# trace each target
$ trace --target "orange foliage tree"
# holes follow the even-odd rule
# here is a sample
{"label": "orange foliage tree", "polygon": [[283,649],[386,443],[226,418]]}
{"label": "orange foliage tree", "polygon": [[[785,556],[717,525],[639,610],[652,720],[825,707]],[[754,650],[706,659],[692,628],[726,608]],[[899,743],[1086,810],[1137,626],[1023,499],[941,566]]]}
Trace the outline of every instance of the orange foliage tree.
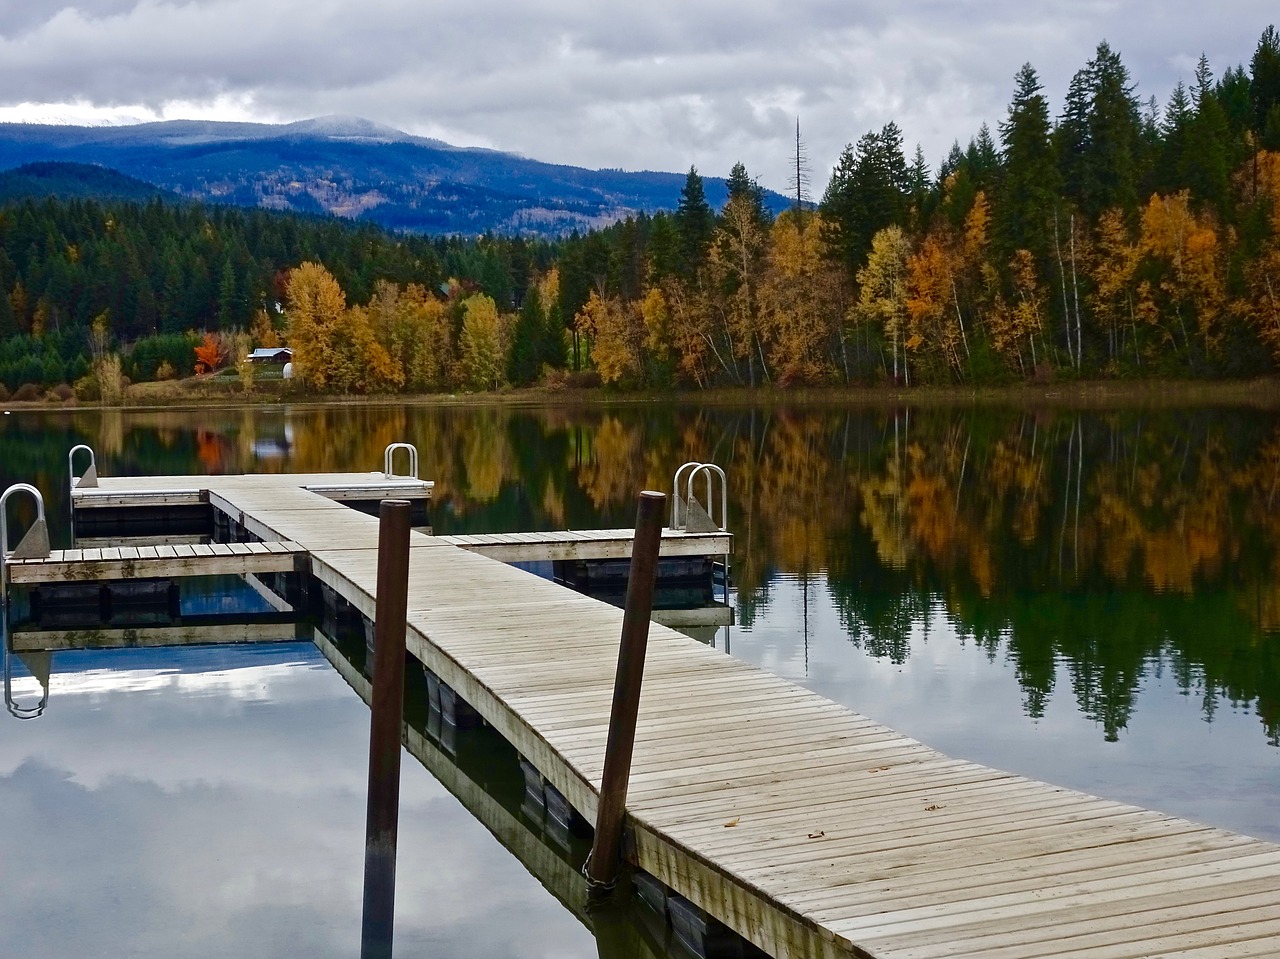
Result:
{"label": "orange foliage tree", "polygon": [[206,332],[200,345],[196,346],[194,350],[196,359],[194,371],[197,375],[202,375],[219,369],[226,360],[226,350],[220,335],[215,332]]}

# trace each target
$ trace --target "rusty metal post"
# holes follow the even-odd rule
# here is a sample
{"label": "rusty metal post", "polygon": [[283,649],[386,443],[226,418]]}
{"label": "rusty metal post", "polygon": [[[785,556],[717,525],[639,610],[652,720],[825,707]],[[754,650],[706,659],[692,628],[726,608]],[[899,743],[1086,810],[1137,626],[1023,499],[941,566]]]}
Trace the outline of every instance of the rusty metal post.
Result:
{"label": "rusty metal post", "polygon": [[585,868],[592,892],[607,891],[615,885],[621,861],[621,845],[626,802],[659,552],[666,495],[660,492],[642,491],[639,496],[636,529],[629,572],[618,662],[598,807],[594,843]]}
{"label": "rusty metal post", "polygon": [[410,502],[403,500],[383,500],[380,507],[374,661],[373,665],[362,940],[361,959],[390,959],[392,950],[401,753],[410,517]]}

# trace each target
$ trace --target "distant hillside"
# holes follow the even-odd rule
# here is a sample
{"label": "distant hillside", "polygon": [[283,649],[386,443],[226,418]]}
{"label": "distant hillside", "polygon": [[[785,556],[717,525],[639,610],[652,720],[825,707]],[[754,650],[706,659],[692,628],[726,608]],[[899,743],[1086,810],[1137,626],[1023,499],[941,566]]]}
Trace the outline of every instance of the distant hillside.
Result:
{"label": "distant hillside", "polygon": [[144,201],[159,196],[177,197],[148,183],[107,168],[93,164],[45,161],[25,164],[17,168],[0,172],[0,201],[26,197],[39,198],[51,196],[62,198],[87,198]]}
{"label": "distant hillside", "polygon": [[[284,125],[198,121],[171,121],[119,127],[82,127],[29,124],[0,124],[0,168],[41,161],[99,164],[187,197],[242,206],[329,214],[370,221],[394,230],[423,233],[476,235],[486,232],[550,236],[607,225],[632,213],[675,209],[686,176],[682,173],[626,172],[549,164],[498,151],[455,147],[437,140],[417,137],[358,118],[328,117]],[[715,207],[723,203],[727,191],[723,178],[705,178],[707,200]],[[775,211],[787,207],[787,199],[770,191],[765,200]]]}

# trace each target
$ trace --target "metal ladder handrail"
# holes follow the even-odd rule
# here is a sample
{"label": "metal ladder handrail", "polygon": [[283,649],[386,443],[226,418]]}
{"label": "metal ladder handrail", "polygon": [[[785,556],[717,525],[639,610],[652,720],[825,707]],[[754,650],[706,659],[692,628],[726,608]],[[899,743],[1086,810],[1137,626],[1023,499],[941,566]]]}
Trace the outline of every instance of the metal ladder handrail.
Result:
{"label": "metal ladder handrail", "polygon": [[[91,447],[85,444],[80,444],[71,448],[68,454],[68,466],[70,489],[74,490],[79,487],[97,487],[96,455]],[[81,450],[88,451],[90,459],[89,466],[81,476],[77,477],[74,470],[74,462],[75,454]]]}
{"label": "metal ladder handrail", "polygon": [[[406,442],[398,442],[387,445],[384,455],[384,479],[405,478],[417,480],[419,476],[418,467],[418,452],[415,446]],[[409,473],[403,476],[394,473],[394,455],[396,451],[401,449],[407,450],[409,454]]]}
{"label": "metal ladder handrail", "polygon": [[[673,478],[672,520],[670,528],[674,530],[685,529],[688,519],[688,504],[693,498],[694,483],[699,475],[706,474],[706,508],[709,518],[723,531],[727,531],[727,480],[724,470],[715,464],[690,461],[678,468]],[[721,509],[719,522],[717,524],[713,510],[713,473],[719,476],[721,488]],[[690,471],[686,482],[686,497],[682,500],[679,494],[681,478],[686,471]],[[683,507],[683,518],[680,514]]]}
{"label": "metal ladder handrail", "polygon": [[47,553],[47,529],[43,497],[37,488],[29,484],[19,483],[8,488],[0,497],[0,646],[2,646],[4,699],[7,711],[17,719],[28,720],[36,718],[43,713],[48,701],[48,688],[44,687],[40,702],[35,706],[22,706],[14,701],[12,691],[12,672],[8,618],[7,563],[11,555],[8,542],[8,523],[7,502],[15,493],[28,493],[34,497],[37,507],[37,519],[13,552],[20,551],[33,532],[44,537],[43,552]]}
{"label": "metal ladder handrail", "polygon": [[12,689],[12,670],[7,606],[0,606],[0,645],[2,652],[0,656],[3,660],[3,682],[5,706],[10,715],[19,720],[32,720],[42,715],[48,705],[49,691],[48,686],[43,686],[40,701],[34,706],[23,706],[15,701]]}
{"label": "metal ladder handrail", "polygon": [[[0,497],[0,605],[8,606],[7,577],[7,564],[12,554],[22,548],[28,537],[35,533],[38,537],[43,530],[45,542],[44,552],[47,556],[47,527],[43,497],[38,489],[30,484],[18,483],[8,488]],[[37,508],[37,518],[15,550],[10,551],[8,541],[8,522],[7,505],[9,498],[18,493],[27,493],[34,497]]]}

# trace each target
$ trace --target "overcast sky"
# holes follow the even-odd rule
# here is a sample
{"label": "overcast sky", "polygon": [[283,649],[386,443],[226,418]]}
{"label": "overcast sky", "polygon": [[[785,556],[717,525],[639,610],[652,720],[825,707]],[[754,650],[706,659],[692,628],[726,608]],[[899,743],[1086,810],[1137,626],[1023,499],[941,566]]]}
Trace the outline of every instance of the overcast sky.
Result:
{"label": "overcast sky", "polygon": [[927,0],[907,3],[888,0],[703,0],[553,0],[434,2],[415,0],[86,0],[0,0],[0,121],[39,116],[247,119],[282,122],[329,114],[357,115],[460,145],[486,146],[580,166],[684,171],[693,163],[706,175],[724,175],[738,159],[767,186],[786,190],[797,115],[810,160],[813,188],[819,195],[842,146],[894,119],[904,131],[908,153],[920,142],[933,169],[955,139],[965,144],[984,120],[995,127],[1005,113],[1018,67],[1029,60],[1039,72],[1056,115],[1069,79],[1105,37],[1122,56],[1144,99],[1153,94],[1163,104],[1177,79],[1189,80],[1202,51],[1216,72],[1250,59],[1263,28],[1280,17],[1275,0],[1229,0],[1185,5],[1153,0]]}

